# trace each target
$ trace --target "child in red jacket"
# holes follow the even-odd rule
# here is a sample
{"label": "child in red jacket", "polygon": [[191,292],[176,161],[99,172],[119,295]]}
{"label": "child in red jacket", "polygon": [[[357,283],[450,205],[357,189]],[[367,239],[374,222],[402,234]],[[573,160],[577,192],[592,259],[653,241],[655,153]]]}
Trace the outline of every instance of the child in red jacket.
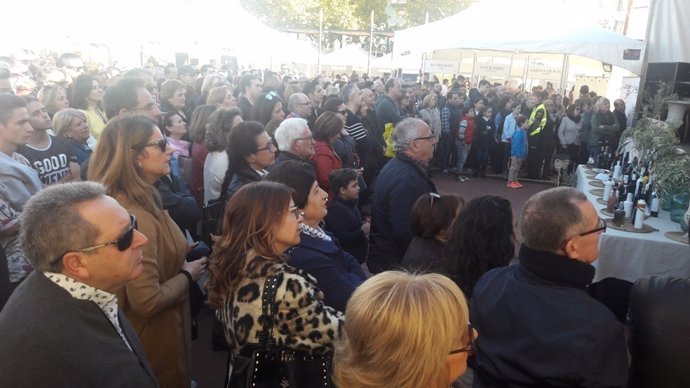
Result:
{"label": "child in red jacket", "polygon": [[455,141],[458,157],[457,161],[458,181],[464,182],[470,179],[462,175],[465,162],[470,151],[474,136],[475,128],[475,123],[474,119],[475,115],[474,107],[465,107],[463,111],[464,116],[459,125]]}

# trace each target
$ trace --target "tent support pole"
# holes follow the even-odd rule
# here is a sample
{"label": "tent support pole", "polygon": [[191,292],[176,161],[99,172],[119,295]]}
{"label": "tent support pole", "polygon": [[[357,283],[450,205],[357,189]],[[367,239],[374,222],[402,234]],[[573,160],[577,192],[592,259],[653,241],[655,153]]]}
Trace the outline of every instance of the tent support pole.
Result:
{"label": "tent support pole", "polygon": [[[472,82],[475,82],[474,77],[475,79],[475,73],[477,57],[476,50],[473,55],[473,61],[472,74],[471,76]],[[470,84],[470,88],[474,87],[471,82]],[[477,83],[475,85],[479,83],[477,81]]]}
{"label": "tent support pole", "polygon": [[321,74],[321,63],[322,49],[323,27],[323,8],[321,8],[320,11],[320,16],[319,37],[318,58],[317,64],[317,68],[318,74]]}
{"label": "tent support pole", "polygon": [[369,51],[368,56],[367,71],[367,75],[371,75],[371,62],[373,46],[374,36],[374,11],[372,8],[371,15],[371,21],[370,36]]}
{"label": "tent support pole", "polygon": [[569,68],[569,54],[565,53],[567,54],[563,54],[563,62],[561,78],[560,92],[559,94],[563,93],[566,89],[567,87],[567,83]]}
{"label": "tent support pole", "polygon": [[509,68],[509,70],[507,76],[507,81],[509,81],[509,85],[512,84],[511,80],[513,64],[514,56],[515,55],[511,53]]}
{"label": "tent support pole", "polygon": [[525,63],[523,75],[523,91],[527,91],[529,90],[526,84],[527,77],[529,64],[530,62],[530,55],[527,55],[527,59]]}

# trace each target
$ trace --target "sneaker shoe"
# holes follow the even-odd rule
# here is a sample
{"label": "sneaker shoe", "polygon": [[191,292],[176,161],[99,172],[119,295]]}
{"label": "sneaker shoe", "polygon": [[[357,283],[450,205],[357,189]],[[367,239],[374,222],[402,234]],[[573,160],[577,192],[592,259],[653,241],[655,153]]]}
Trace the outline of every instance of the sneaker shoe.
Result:
{"label": "sneaker shoe", "polygon": [[509,188],[516,189],[520,188],[520,186],[518,186],[517,182],[511,182],[508,186]]}
{"label": "sneaker shoe", "polygon": [[517,188],[522,188],[523,186],[522,184],[517,181],[513,182],[516,184]]}
{"label": "sneaker shoe", "polygon": [[458,177],[457,175],[457,181],[463,183],[461,182],[465,182],[467,179],[464,177],[459,175]]}
{"label": "sneaker shoe", "polygon": [[507,182],[506,187],[512,187],[512,186],[514,182],[515,181],[508,181],[508,184]]}

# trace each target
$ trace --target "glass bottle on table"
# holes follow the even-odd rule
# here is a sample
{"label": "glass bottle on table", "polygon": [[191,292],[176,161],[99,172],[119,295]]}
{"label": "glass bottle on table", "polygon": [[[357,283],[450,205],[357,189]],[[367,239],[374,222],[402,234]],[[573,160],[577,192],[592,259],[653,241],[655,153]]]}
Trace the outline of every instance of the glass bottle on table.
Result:
{"label": "glass bottle on table", "polygon": [[618,202],[618,186],[619,185],[615,184],[612,192],[608,199],[607,204],[606,211],[612,214],[613,214],[616,208],[616,206]]}

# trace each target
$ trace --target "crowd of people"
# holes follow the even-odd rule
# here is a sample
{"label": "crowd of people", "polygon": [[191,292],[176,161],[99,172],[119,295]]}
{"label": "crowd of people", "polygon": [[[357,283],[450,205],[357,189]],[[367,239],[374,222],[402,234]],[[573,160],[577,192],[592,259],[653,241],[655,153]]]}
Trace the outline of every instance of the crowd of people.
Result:
{"label": "crowd of people", "polygon": [[[616,145],[626,118],[619,99],[611,113],[608,100],[581,89],[578,98],[561,96],[549,87],[520,92],[482,80],[472,88],[461,75],[451,80],[408,83],[399,79],[324,73],[312,79],[269,72],[229,75],[224,68],[166,65],[162,70],[135,68],[116,74],[85,65],[76,54],[64,54],[50,72],[33,72],[31,65],[17,78],[11,65],[0,69],[0,229],[3,305],[0,321],[0,380],[11,386],[192,386],[191,350],[199,308],[206,303],[215,311],[221,347],[229,350],[227,381],[231,387],[241,364],[265,338],[265,326],[271,321],[274,346],[311,357],[327,357],[334,372],[326,380],[342,387],[443,387],[459,383],[470,362],[473,386],[627,386],[630,367],[623,327],[610,310],[587,294],[598,252],[599,237],[607,227],[583,194],[572,188],[545,189],[528,200],[518,221],[508,199],[491,194],[466,201],[460,195],[438,193],[430,175],[455,173],[459,182],[490,173],[507,175],[507,187],[517,189],[523,160],[528,178],[548,178],[555,153],[565,153],[575,164],[595,157]],[[665,378],[687,380],[687,358],[665,369]],[[209,209],[219,204],[224,211],[214,217]],[[631,373],[645,369],[633,358]],[[276,299],[267,310],[267,291]]]}

